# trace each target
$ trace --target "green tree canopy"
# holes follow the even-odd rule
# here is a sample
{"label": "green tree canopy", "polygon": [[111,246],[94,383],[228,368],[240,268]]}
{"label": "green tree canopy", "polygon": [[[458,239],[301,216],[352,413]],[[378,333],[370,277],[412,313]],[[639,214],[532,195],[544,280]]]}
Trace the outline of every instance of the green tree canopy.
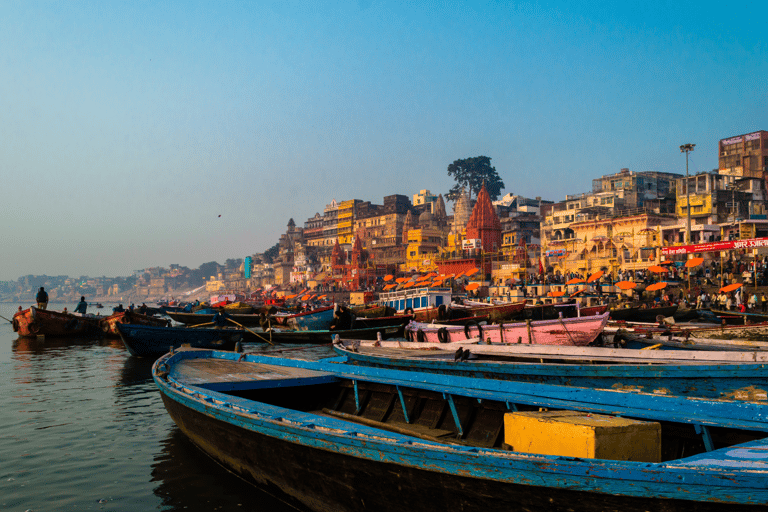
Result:
{"label": "green tree canopy", "polygon": [[279,254],[279,242],[273,246],[263,253],[264,258],[267,263],[273,263]]}
{"label": "green tree canopy", "polygon": [[467,189],[470,199],[479,192],[484,182],[491,200],[496,200],[500,195],[501,191],[505,186],[498,174],[495,168],[491,166],[491,158],[484,156],[455,160],[447,169],[448,175],[454,178],[456,185],[450,189],[446,196],[448,200],[455,201],[459,197],[462,188]]}

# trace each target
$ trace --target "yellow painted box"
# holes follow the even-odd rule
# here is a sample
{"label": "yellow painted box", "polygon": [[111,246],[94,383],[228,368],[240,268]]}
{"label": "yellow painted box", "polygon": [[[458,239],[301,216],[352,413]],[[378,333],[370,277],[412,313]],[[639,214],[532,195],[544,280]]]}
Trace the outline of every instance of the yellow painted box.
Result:
{"label": "yellow painted box", "polygon": [[520,452],[573,457],[648,462],[661,462],[661,427],[659,423],[641,421],[611,416],[572,411],[528,411],[506,413],[504,418],[505,442],[515,451]]}

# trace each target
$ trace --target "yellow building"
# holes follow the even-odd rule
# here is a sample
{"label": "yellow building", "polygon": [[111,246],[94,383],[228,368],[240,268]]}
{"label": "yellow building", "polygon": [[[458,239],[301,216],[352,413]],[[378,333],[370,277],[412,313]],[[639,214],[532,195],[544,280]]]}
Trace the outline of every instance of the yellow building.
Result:
{"label": "yellow building", "polygon": [[647,213],[611,218],[595,218],[573,223],[569,226],[575,234],[571,239],[549,241],[543,251],[560,249],[565,251],[564,255],[547,257],[547,264],[563,274],[574,272],[585,276],[602,269],[615,275],[619,270],[644,269],[659,262],[661,254],[660,249],[664,243],[661,234],[663,227],[677,224],[675,216]]}
{"label": "yellow building", "polygon": [[360,200],[346,200],[348,201],[343,201],[339,204],[338,213],[337,233],[339,244],[351,244],[353,239],[354,229],[354,214],[355,204]]}
{"label": "yellow building", "polygon": [[447,239],[447,230],[433,221],[432,214],[428,212],[424,212],[419,216],[418,227],[406,230],[407,238],[404,242],[406,246],[405,256],[406,260],[400,269],[405,272],[413,271],[422,272],[437,271],[436,259],[441,253]]}

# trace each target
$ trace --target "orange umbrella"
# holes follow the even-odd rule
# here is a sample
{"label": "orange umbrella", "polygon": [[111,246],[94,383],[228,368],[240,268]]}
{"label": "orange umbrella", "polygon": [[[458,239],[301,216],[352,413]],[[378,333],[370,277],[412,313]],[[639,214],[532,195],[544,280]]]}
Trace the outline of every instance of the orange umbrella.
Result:
{"label": "orange umbrella", "polygon": [[318,297],[317,296],[317,300],[322,300],[326,298],[326,297],[325,293],[324,295],[322,295]]}
{"label": "orange umbrella", "polygon": [[584,283],[584,279],[578,278],[573,278],[571,279],[564,284],[568,285],[575,284]]}
{"label": "orange umbrella", "polygon": [[697,258],[692,258],[687,261],[686,260],[685,267],[694,267],[702,264],[703,262],[703,258],[699,257],[695,257]]}
{"label": "orange umbrella", "polygon": [[390,281],[395,277],[392,275],[387,275],[382,279],[386,282]]}
{"label": "orange umbrella", "polygon": [[397,286],[397,284],[389,284],[384,286],[383,290],[388,290],[393,288]]}
{"label": "orange umbrella", "polygon": [[620,281],[616,283],[615,283],[617,287],[623,290],[634,289],[637,285],[637,283],[630,281]]}
{"label": "orange umbrella", "polygon": [[669,269],[666,268],[662,266],[656,265],[648,267],[648,271],[656,273],[662,273],[669,272]]}
{"label": "orange umbrella", "polygon": [[467,276],[469,276],[473,275],[479,271],[479,268],[473,268],[468,270],[463,273]]}
{"label": "orange umbrella", "polygon": [[396,283],[402,283],[408,280],[408,278],[402,277],[395,279]]}
{"label": "orange umbrella", "polygon": [[552,297],[560,297],[564,295],[565,293],[565,291],[550,291],[548,295]]}
{"label": "orange umbrella", "polygon": [[297,297],[298,294],[292,294],[294,295],[289,295],[284,298],[288,299],[292,299],[296,297]]}
{"label": "orange umbrella", "polygon": [[719,290],[722,292],[730,292],[735,290],[741,287],[743,285],[740,283],[735,283],[723,287]]}
{"label": "orange umbrella", "polygon": [[596,272],[589,276],[586,282],[590,283],[598,279],[603,276],[604,272],[603,270],[599,270],[601,271]]}
{"label": "orange umbrella", "polygon": [[409,288],[414,286],[416,284],[413,282],[408,282],[403,285],[403,288]]}
{"label": "orange umbrella", "polygon": [[582,288],[570,294],[570,297],[573,297],[582,293],[586,290],[586,288]]}
{"label": "orange umbrella", "polygon": [[306,294],[299,299],[306,302],[311,296],[311,294]]}
{"label": "orange umbrella", "polygon": [[476,282],[475,282],[468,284],[465,288],[465,290],[467,290],[471,291],[476,289],[480,287],[480,283]]}
{"label": "orange umbrella", "polygon": [[650,285],[646,287],[647,292],[648,291],[653,291],[660,290],[666,287],[668,283],[666,282],[659,282]]}

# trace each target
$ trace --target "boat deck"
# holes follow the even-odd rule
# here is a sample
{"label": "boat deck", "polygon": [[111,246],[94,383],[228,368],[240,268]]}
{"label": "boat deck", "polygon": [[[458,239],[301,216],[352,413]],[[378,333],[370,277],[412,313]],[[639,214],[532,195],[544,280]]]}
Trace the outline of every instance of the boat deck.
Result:
{"label": "boat deck", "polygon": [[181,384],[200,387],[214,391],[230,391],[280,387],[283,386],[308,385],[333,381],[337,380],[333,374],[301,368],[280,366],[252,362],[227,360],[227,359],[196,358],[183,360],[174,365],[170,376]]}

